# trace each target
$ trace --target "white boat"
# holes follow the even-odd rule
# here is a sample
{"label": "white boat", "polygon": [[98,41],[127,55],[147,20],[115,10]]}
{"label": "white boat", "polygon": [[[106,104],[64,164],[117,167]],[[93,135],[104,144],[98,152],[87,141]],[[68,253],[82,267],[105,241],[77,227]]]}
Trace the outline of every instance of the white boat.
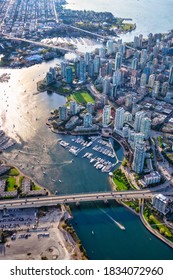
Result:
{"label": "white boat", "polygon": [[62,182],[59,178],[59,182],[61,183]]}

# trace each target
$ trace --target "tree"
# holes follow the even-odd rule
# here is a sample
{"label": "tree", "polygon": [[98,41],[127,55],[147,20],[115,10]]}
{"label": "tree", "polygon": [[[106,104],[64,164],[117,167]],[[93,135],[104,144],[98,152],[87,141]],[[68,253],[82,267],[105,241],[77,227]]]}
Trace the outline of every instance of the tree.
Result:
{"label": "tree", "polygon": [[162,226],[159,231],[160,231],[160,234],[164,235],[165,234],[165,230]]}

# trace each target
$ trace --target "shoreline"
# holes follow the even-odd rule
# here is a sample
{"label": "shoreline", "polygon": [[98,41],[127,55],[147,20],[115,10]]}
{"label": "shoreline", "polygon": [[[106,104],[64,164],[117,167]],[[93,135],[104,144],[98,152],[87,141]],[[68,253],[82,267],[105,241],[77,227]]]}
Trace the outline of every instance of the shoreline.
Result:
{"label": "shoreline", "polygon": [[[143,215],[143,204],[141,207],[141,211],[138,213],[133,209],[121,201],[120,201],[116,199],[114,200],[119,204],[124,206],[125,207],[134,214],[138,216],[140,219],[142,223],[149,232],[150,232],[158,238],[167,245],[172,248],[173,248],[173,242],[170,241],[160,234],[159,233],[159,232],[155,230],[148,224]],[[111,185],[112,189],[116,189],[116,186],[111,177],[109,177],[109,181]]]}
{"label": "shoreline", "polygon": [[[30,176],[25,174],[25,173],[22,172],[20,168],[14,165],[11,165],[10,162],[8,166],[11,168],[15,168],[19,173],[18,177],[20,175],[25,177],[29,179],[36,185],[42,189],[47,191],[48,193],[47,197],[48,196],[53,195],[50,190],[45,187],[41,185],[34,179]],[[6,166],[7,164],[7,163],[6,159],[2,158],[1,160],[3,160],[5,164]]]}

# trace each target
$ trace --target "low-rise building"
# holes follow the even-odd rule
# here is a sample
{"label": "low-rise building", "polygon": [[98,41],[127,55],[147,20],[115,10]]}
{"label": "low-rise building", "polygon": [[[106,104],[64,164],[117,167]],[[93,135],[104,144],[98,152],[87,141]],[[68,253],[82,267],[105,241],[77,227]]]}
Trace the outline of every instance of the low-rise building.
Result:
{"label": "low-rise building", "polygon": [[161,178],[161,177],[158,171],[154,171],[156,172],[151,172],[151,173],[144,176],[144,180],[147,186],[148,185],[158,183],[160,182]]}

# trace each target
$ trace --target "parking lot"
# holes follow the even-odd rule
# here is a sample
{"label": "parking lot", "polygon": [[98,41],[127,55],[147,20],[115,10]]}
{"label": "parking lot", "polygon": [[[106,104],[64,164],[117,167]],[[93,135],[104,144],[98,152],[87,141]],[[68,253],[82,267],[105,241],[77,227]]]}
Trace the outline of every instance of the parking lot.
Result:
{"label": "parking lot", "polygon": [[11,259],[42,259],[43,257],[49,259],[71,259],[71,252],[68,251],[66,247],[67,245],[67,237],[65,238],[61,231],[58,228],[60,220],[62,216],[62,210],[56,209],[51,209],[38,219],[38,213],[36,209],[11,210],[5,213],[0,210],[0,229],[3,231],[10,231],[11,233],[7,240],[5,244],[0,243],[0,260]]}
{"label": "parking lot", "polygon": [[5,230],[15,230],[29,229],[34,226],[36,226],[38,221],[37,216],[37,210],[35,209],[24,209],[26,210],[20,209],[14,209],[3,212],[5,211],[0,211],[0,229]]}

